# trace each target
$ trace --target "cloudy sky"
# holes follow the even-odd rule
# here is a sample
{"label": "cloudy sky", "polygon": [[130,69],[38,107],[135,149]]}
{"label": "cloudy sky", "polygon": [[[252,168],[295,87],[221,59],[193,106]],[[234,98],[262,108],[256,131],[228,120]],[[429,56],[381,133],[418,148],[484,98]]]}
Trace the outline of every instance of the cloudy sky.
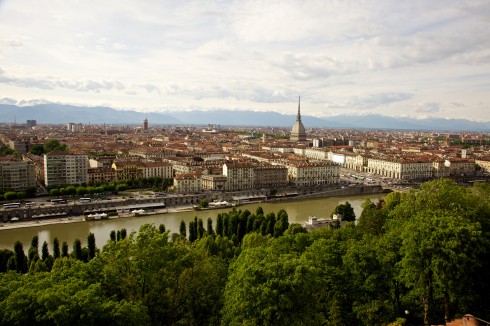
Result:
{"label": "cloudy sky", "polygon": [[26,101],[40,99],[56,102],[87,105],[106,105],[111,107],[144,111],[236,109],[296,113],[298,94],[302,97],[302,114],[320,116],[375,113],[392,116],[467,118],[482,121],[490,121],[490,0],[415,0],[405,1],[389,0],[316,1],[272,0],[256,1],[238,0],[202,1],[128,0],[0,0],[0,97]]}

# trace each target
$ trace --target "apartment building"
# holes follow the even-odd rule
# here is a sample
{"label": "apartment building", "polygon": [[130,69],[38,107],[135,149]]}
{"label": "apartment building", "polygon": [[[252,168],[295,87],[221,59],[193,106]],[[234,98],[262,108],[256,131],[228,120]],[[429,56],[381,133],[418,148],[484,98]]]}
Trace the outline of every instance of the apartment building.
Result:
{"label": "apartment building", "polygon": [[328,160],[328,153],[326,150],[317,148],[307,148],[303,150],[305,156],[312,159],[321,160]]}
{"label": "apartment building", "polygon": [[77,184],[82,184],[87,182],[88,166],[88,159],[87,155],[71,153],[69,152],[56,150],[44,155],[44,171],[45,175],[44,178],[46,186],[54,185]]}
{"label": "apartment building", "polygon": [[233,190],[231,191],[239,190],[252,189],[255,187],[254,182],[255,181],[254,174],[254,164],[250,162],[244,162],[230,161],[223,164],[223,175],[227,177],[227,182],[224,190]]}
{"label": "apartment building", "polygon": [[449,174],[452,175],[465,175],[474,173],[475,169],[475,160],[473,159],[457,158],[450,158],[445,160],[445,165],[449,170]]}
{"label": "apartment building", "polygon": [[145,159],[146,160],[156,160],[175,155],[174,151],[164,149],[160,148],[146,147],[140,147],[129,150],[129,154],[132,155],[139,156]]}
{"label": "apartment building", "polygon": [[13,139],[9,141],[9,147],[16,152],[20,154],[25,154],[27,153],[28,145],[28,141],[17,139]]}
{"label": "apartment building", "polygon": [[139,179],[143,178],[143,167],[141,162],[137,161],[114,161],[112,165],[112,169],[115,170],[116,176],[116,181],[126,180],[130,180]]}
{"label": "apartment building", "polygon": [[343,165],[345,168],[357,171],[363,171],[366,166],[368,161],[368,157],[359,154],[349,153],[345,153],[344,155],[345,157]]}
{"label": "apartment building", "polygon": [[115,156],[100,156],[95,158],[89,159],[89,167],[92,168],[111,168],[112,166],[112,164],[116,158]]}
{"label": "apartment building", "polygon": [[487,173],[490,172],[490,157],[480,157],[482,158],[475,159],[475,163],[479,165],[481,167],[482,171],[487,172]]}
{"label": "apartment building", "polygon": [[180,193],[189,192],[200,192],[202,188],[201,187],[201,175],[198,173],[187,173],[185,174],[181,174],[174,177],[174,181],[173,188],[174,192]]}
{"label": "apartment building", "polygon": [[156,177],[161,177],[165,179],[169,178],[173,178],[173,168],[171,164],[163,162],[144,162],[143,164],[142,162],[143,168],[143,177],[145,178]]}
{"label": "apartment building", "polygon": [[425,157],[404,157],[394,158],[390,157],[382,158],[376,158],[368,158],[367,167],[367,172],[394,179],[403,179],[407,180],[414,179],[422,179],[434,177],[435,167],[433,158]]}
{"label": "apartment building", "polygon": [[37,181],[43,184],[45,184],[44,179],[44,157],[28,153],[22,157],[26,160],[33,162],[35,170],[35,177]]}
{"label": "apartment building", "polygon": [[445,165],[445,164],[444,160],[437,158],[439,159],[435,159],[432,163],[433,169],[433,175],[431,176],[438,178],[445,177],[449,176],[450,171],[449,170]]}
{"label": "apartment building", "polygon": [[110,168],[101,167],[98,167],[94,168],[88,168],[87,179],[87,183],[90,184],[95,184],[106,183],[117,180],[116,179],[116,172],[114,169]]}
{"label": "apartment building", "polygon": [[203,190],[208,190],[223,191],[225,188],[227,180],[227,177],[223,175],[215,175],[210,174],[206,175],[202,175],[201,180],[201,186]]}
{"label": "apartment building", "polygon": [[23,161],[13,156],[7,156],[5,157],[0,157],[0,191],[12,190],[17,191],[21,191],[26,189],[30,187],[35,187],[36,183],[35,172],[35,167],[33,161]]}
{"label": "apartment building", "polygon": [[284,166],[274,165],[262,163],[254,168],[253,172],[254,174],[254,187],[257,188],[277,189],[286,186],[288,183],[288,169]]}
{"label": "apartment building", "polygon": [[289,182],[299,187],[322,185],[338,183],[340,176],[340,165],[336,163],[326,161],[322,162],[291,162],[287,163],[288,175]]}
{"label": "apartment building", "polygon": [[163,162],[149,162],[131,161],[127,161],[117,160],[112,165],[112,169],[114,169],[116,174],[116,180],[120,180],[137,179],[154,177],[171,178],[173,177],[173,168],[171,164]]}

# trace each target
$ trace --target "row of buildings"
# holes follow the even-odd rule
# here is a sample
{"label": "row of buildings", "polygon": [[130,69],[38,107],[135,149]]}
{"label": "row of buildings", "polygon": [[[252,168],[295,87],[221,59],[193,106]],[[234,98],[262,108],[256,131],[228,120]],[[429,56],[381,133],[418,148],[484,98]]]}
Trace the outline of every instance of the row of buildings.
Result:
{"label": "row of buildings", "polygon": [[307,186],[332,184],[339,183],[340,165],[332,162],[303,160],[299,162],[285,160],[281,162],[261,162],[252,158],[243,156],[229,157],[225,155],[208,160],[191,158],[182,160],[171,156],[159,162],[150,162],[137,157],[118,158],[114,157],[104,157],[88,159],[87,155],[58,151],[54,151],[45,155],[42,166],[38,165],[38,169],[44,169],[36,174],[43,177],[43,182],[46,186],[72,184],[94,184],[125,180],[158,177],[166,179],[173,179],[173,190],[177,192],[194,192],[204,190],[210,190],[229,191],[266,188],[275,189],[291,185],[302,187]]}
{"label": "row of buildings", "polygon": [[[298,101],[298,112],[293,126],[290,130],[270,127],[241,128],[209,128],[172,126],[150,128],[146,117],[141,127],[75,124],[61,125],[0,126],[0,141],[16,151],[21,157],[3,157],[0,161],[0,191],[25,189],[34,185],[38,182],[47,186],[71,184],[96,184],[122,180],[158,177],[173,180],[173,189],[177,192],[191,192],[205,190],[277,189],[286,186],[306,187],[338,183],[342,168],[355,171],[360,171],[398,180],[428,179],[436,177],[467,175],[474,173],[476,168],[490,172],[490,134],[467,134],[461,135],[411,131],[382,131],[309,129],[309,137],[301,120],[300,103]],[[70,148],[69,152],[55,151],[39,156],[29,153],[29,147],[42,144],[49,139],[56,139]],[[471,148],[451,145],[454,141],[471,144]]]}
{"label": "row of buildings", "polygon": [[158,161],[151,161],[143,156],[109,157],[105,156],[89,159],[87,155],[60,151],[54,151],[47,154],[40,160],[32,155],[27,155],[25,160],[3,158],[0,165],[2,189],[12,189],[16,190],[35,185],[36,178],[46,186],[73,184],[95,184],[132,179],[159,177],[173,180],[174,191],[191,192],[206,190],[219,190],[223,191],[267,188],[276,189],[290,185],[300,187],[334,184],[339,182],[341,168],[370,173],[384,177],[401,180],[426,179],[456,175],[466,175],[474,173],[476,163],[484,169],[490,167],[490,160],[462,158],[442,158],[435,155],[409,153],[393,155],[370,153],[354,153],[312,148],[278,147],[270,148],[265,146],[259,151],[245,151],[239,155],[198,154],[202,156],[184,157],[169,155],[160,157]]}

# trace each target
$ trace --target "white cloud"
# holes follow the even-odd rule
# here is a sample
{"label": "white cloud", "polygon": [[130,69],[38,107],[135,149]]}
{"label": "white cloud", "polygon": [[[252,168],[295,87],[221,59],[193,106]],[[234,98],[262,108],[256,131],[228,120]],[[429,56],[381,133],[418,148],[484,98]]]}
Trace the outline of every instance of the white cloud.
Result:
{"label": "white cloud", "polygon": [[490,101],[488,78],[490,74],[490,2],[483,0],[464,2],[448,0],[394,2],[387,0],[311,1],[289,0],[258,1],[254,0],[208,1],[106,1],[27,0],[3,2],[0,9],[0,94],[17,100],[38,98],[95,105],[103,103],[116,107],[161,109],[163,99],[166,106],[176,108],[200,107],[205,109],[220,107],[271,110],[284,109],[284,113],[294,113],[296,98],[300,93],[304,98],[302,113],[330,114],[365,111],[390,115],[426,113],[431,115],[490,120],[490,115],[483,104]]}
{"label": "white cloud", "polygon": [[423,113],[436,113],[440,111],[440,106],[438,103],[432,102],[427,102],[423,103],[420,103],[415,110],[416,112]]}

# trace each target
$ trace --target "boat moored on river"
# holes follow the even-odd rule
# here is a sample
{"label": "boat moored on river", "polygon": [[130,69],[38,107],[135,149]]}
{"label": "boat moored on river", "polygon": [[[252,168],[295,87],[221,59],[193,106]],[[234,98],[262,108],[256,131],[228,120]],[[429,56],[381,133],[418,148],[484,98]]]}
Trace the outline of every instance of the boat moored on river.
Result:
{"label": "boat moored on river", "polygon": [[108,214],[104,213],[95,213],[93,214],[89,214],[85,216],[85,220],[87,221],[91,221],[98,220],[106,219],[108,218]]}

